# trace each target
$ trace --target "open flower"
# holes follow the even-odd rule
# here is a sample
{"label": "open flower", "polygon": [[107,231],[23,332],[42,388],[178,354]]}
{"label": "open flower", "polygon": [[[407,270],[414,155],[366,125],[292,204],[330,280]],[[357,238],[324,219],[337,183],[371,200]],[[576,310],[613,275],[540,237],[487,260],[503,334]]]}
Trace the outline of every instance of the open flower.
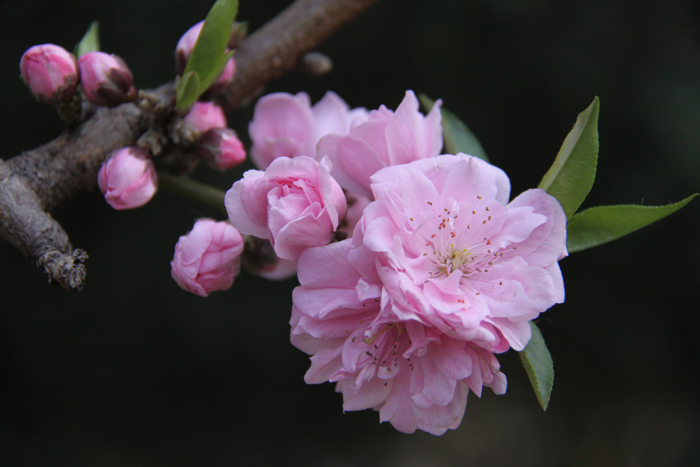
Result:
{"label": "open flower", "polygon": [[328,243],[346,212],[346,202],[342,189],[329,174],[330,166],[327,160],[318,162],[308,156],[275,159],[265,172],[254,170],[247,171],[242,180],[237,181],[227,193],[225,199],[225,204],[232,224],[244,234],[269,239],[278,257],[289,260],[296,260],[305,248],[324,245]]}
{"label": "open flower", "polygon": [[389,421],[398,430],[409,433],[419,429],[438,435],[459,425],[463,416],[469,389],[480,397],[483,385],[502,395],[507,387],[495,355],[511,348],[522,351],[532,335],[529,321],[565,297],[558,261],[566,255],[566,217],[558,201],[540,189],[528,190],[509,203],[509,178],[499,169],[468,155],[448,155],[385,168],[371,177],[375,201],[366,208],[351,239],[304,251],[297,262],[300,285],[293,293],[292,343],[312,356],[312,364],[304,379],[309,383],[337,382],[337,390],[343,393],[345,410],[378,409],[381,421]]}
{"label": "open flower", "polygon": [[256,104],[253,119],[248,127],[252,143],[250,155],[257,167],[264,170],[275,159],[281,157],[314,156],[316,152],[316,144],[322,136],[330,133],[347,134],[352,126],[366,119],[366,110],[361,108],[351,110],[345,102],[333,92],[329,92],[312,107],[308,95],[302,92],[295,95],[284,93],[275,93],[264,96]]}
{"label": "open flower", "polygon": [[371,199],[370,176],[382,168],[426,158],[437,156],[442,146],[441,114],[439,110],[440,100],[435,104],[427,116],[420,114],[418,101],[413,91],[407,91],[404,99],[394,113],[384,106],[370,112],[367,120],[351,128],[348,134],[330,134],[322,138],[318,143],[316,153],[317,160],[328,155],[333,165],[332,175],[344,189]]}

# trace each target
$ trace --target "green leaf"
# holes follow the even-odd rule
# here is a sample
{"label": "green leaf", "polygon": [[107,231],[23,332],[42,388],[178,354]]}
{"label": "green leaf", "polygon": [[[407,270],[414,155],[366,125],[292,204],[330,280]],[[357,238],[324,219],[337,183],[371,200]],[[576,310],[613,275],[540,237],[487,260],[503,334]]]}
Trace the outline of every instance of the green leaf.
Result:
{"label": "green leaf", "polygon": [[624,236],[661,219],[677,211],[689,203],[698,194],[694,194],[679,202],[662,206],[622,205],[593,207],[574,214],[567,224],[567,248],[570,253],[579,251],[606,243]]}
{"label": "green leaf", "polygon": [[523,351],[519,353],[520,357],[536,396],[543,410],[546,410],[550,399],[554,380],[554,375],[553,362],[550,354],[546,346],[542,335],[538,327],[531,321],[532,336],[528,344]]}
{"label": "green leaf", "polygon": [[[440,108],[442,117],[444,146],[444,153],[451,154],[463,153],[480,158],[488,162],[489,160],[482,146],[477,138],[464,122],[461,121],[455,114],[443,107]],[[424,94],[420,94],[419,99],[421,103],[426,110],[430,110],[433,106],[435,101]]]}
{"label": "green leaf", "polygon": [[233,55],[235,51],[231,51],[221,56],[219,63],[215,64],[213,68],[211,73],[201,81],[199,86],[202,93],[208,89],[216,80],[221,74],[225,66],[228,61]]}
{"label": "green leaf", "polygon": [[[199,77],[197,98],[218,78],[226,63],[223,59],[231,33],[231,29],[238,10],[238,0],[217,0],[208,13],[182,76],[194,71]],[[180,109],[189,106],[178,99],[177,105]]]}
{"label": "green leaf", "polygon": [[75,47],[75,54],[78,58],[86,53],[100,50],[99,29],[99,22],[96,20],[91,23],[82,39]]}
{"label": "green leaf", "polygon": [[599,112],[599,100],[597,96],[591,105],[579,115],[573,128],[565,139],[553,164],[542,179],[538,187],[543,189],[556,198],[562,206],[568,218],[573,215],[591,190],[595,178],[599,146],[597,125]]}
{"label": "green leaf", "polygon": [[199,75],[195,72],[187,72],[179,79],[176,88],[176,99],[178,107],[183,108],[189,107],[191,105],[196,101],[199,95],[200,83]]}

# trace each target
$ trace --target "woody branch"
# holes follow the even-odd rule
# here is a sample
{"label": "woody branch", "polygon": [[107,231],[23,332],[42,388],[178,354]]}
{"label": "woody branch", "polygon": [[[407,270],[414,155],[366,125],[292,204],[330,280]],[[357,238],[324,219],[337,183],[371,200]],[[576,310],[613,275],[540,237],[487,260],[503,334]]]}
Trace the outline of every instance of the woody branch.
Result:
{"label": "woody branch", "polygon": [[[94,188],[100,166],[110,152],[119,148],[134,145],[149,128],[155,117],[153,107],[130,103],[114,108],[94,108],[84,103],[83,113],[90,116],[82,124],[68,129],[55,140],[5,161],[0,160],[0,236],[16,247],[53,281],[68,289],[81,289],[87,272],[83,264],[88,255],[80,249],[73,249],[67,234],[49,212],[71,198]],[[237,73],[233,83],[213,97],[227,110],[232,110],[268,82],[295,68],[303,55],[314,49],[336,30],[372,4],[377,0],[298,0],[241,43],[236,53]],[[159,101],[158,116],[163,119],[175,113],[174,83],[170,82],[148,93]]]}

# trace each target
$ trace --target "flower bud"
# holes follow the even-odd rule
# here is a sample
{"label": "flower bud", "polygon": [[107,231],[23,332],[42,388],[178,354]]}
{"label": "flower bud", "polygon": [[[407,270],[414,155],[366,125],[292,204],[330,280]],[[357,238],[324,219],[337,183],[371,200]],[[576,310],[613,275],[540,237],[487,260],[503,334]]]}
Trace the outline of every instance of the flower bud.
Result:
{"label": "flower bud", "polygon": [[226,64],[221,74],[208,90],[209,94],[216,94],[232,82],[234,77],[236,68],[235,61],[234,57],[231,57]]}
{"label": "flower bud", "polygon": [[187,63],[197,40],[202,27],[205,21],[200,21],[190,28],[179,40],[176,46],[175,57],[177,74],[181,74],[184,72]]}
{"label": "flower bud", "polygon": [[191,232],[179,238],[175,248],[174,258],[171,262],[171,275],[180,287],[197,295],[205,297],[214,291],[225,290],[230,288],[238,271],[244,243],[243,236],[227,221],[217,222],[211,219],[199,219],[195,224]]}
{"label": "flower bud", "polygon": [[197,151],[201,158],[209,165],[220,170],[224,170],[235,167],[242,163],[246,157],[246,152],[241,142],[234,131],[229,128],[216,128],[208,131],[200,138],[197,144]]}
{"label": "flower bud", "polygon": [[152,198],[156,191],[157,179],[155,168],[147,152],[143,149],[136,147],[129,147],[114,151],[102,166],[98,174],[98,185],[106,200],[113,208],[119,210],[135,208],[144,205]]}
{"label": "flower bud", "polygon": [[[178,74],[182,74],[186,67],[187,63],[201,31],[204,21],[200,21],[189,29],[180,39],[176,46],[175,58],[176,64],[176,70]],[[212,85],[209,92],[217,92],[230,83],[233,79],[235,72],[235,62],[232,56],[226,64],[222,73]]]}
{"label": "flower bud", "polygon": [[93,51],[85,54],[79,58],[78,63],[80,69],[82,90],[89,101],[102,106],[114,106],[135,100],[137,91],[133,84],[133,76],[127,65],[120,57],[97,51]]}
{"label": "flower bud", "polygon": [[208,102],[196,102],[192,107],[188,114],[182,119],[201,135],[214,128],[225,128],[228,124],[222,108],[214,103]]}
{"label": "flower bud", "polygon": [[21,75],[24,81],[39,101],[45,103],[54,104],[69,101],[75,93],[79,79],[78,65],[74,56],[61,47],[53,44],[44,44],[31,47],[23,54],[20,64]]}

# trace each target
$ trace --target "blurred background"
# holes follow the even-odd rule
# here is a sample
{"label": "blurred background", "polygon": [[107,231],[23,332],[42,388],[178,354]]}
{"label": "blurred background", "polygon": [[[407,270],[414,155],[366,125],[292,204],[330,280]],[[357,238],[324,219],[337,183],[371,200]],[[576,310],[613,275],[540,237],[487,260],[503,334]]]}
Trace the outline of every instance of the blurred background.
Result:
{"label": "blurred background", "polygon": [[[562,262],[568,300],[543,314],[540,325],[555,362],[556,380],[548,412],[540,409],[515,352],[499,357],[510,384],[506,396],[494,396],[488,389],[481,400],[471,394],[461,428],[441,436],[400,434],[370,411],[342,414],[341,397],[330,384],[307,387],[303,381],[309,358],[288,343],[292,280],[274,284],[243,274],[229,291],[203,299],[180,290],[170,277],[170,263],[177,238],[190,230],[196,217],[219,215],[194,202],[161,192],[144,208],[120,213],[111,209],[96,190],[54,211],[76,246],[89,252],[87,284],[81,293],[70,293],[52,284],[6,242],[0,245],[0,465],[141,466],[240,465],[466,465],[681,466],[700,465],[699,338],[700,204],[697,200],[670,218],[614,243],[573,255]],[[270,84],[266,91],[309,92],[314,102],[333,89],[352,106],[396,108],[408,88],[440,99],[471,127],[494,162],[510,175],[514,194],[538,184],[578,115],[597,95],[601,98],[599,178],[584,206],[631,203],[667,204],[700,190],[700,2],[689,0],[441,0],[382,0],[320,47],[336,62],[334,72],[321,78],[294,74]],[[212,0],[1,0],[0,5],[0,139],[5,159],[55,138],[63,129],[55,109],[36,103],[19,78],[19,58],[29,46],[52,41],[71,50],[94,18],[100,21],[103,50],[121,55],[133,70],[138,87],[154,87],[174,78],[173,48],[182,33],[206,15]],[[292,2],[241,0],[239,17],[255,29]],[[221,174],[200,166],[192,176],[227,190],[243,171]],[[246,140],[251,107],[229,114],[231,126]]]}

